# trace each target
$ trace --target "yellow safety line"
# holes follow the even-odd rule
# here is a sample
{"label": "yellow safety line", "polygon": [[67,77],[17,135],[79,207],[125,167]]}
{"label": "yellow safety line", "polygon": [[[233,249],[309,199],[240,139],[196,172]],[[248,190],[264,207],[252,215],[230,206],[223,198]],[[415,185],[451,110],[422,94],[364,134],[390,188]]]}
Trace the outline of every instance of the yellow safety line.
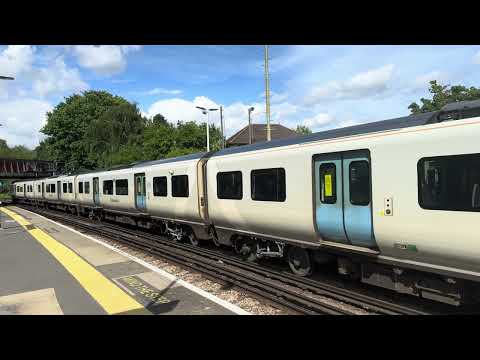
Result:
{"label": "yellow safety line", "polygon": [[39,228],[27,229],[26,226],[32,224],[24,218],[11,210],[2,207],[0,210],[12,218],[22,226],[42,245],[46,248],[83,287],[101,306],[108,314],[114,314],[130,312],[137,310],[146,310],[143,306],[125,292],[110,280],[103,275],[91,265],[67,247],[56,240],[48,234]]}

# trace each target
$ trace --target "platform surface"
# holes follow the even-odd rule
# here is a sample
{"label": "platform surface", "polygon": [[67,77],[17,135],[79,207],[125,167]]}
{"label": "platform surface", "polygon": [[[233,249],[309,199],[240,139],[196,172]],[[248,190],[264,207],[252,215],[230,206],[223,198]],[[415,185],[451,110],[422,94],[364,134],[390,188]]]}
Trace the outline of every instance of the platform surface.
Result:
{"label": "platform surface", "polygon": [[208,315],[224,315],[245,313],[240,309],[179,280],[152,267],[105,246],[80,233],[25,210],[14,206],[0,207],[0,314],[140,314],[144,315],[161,314],[191,315],[195,314]]}

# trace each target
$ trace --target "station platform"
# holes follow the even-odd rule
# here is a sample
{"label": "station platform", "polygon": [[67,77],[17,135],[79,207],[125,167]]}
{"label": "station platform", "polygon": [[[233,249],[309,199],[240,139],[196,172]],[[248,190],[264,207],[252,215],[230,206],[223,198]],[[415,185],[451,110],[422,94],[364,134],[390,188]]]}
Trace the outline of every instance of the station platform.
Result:
{"label": "station platform", "polygon": [[0,207],[0,314],[97,315],[117,314],[148,315],[222,315],[249,314],[243,310],[173,276],[155,267],[104,243],[97,239],[23,209],[14,206]]}

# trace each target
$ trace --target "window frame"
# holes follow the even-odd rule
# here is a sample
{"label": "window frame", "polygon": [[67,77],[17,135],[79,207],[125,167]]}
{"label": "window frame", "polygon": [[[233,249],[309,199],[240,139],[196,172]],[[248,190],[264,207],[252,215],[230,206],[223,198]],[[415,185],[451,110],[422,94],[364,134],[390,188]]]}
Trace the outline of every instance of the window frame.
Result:
{"label": "window frame", "polygon": [[87,181],[82,182],[84,183],[84,194],[90,194],[90,183],[91,182]]}
{"label": "window frame", "polygon": [[[285,168],[278,167],[276,168],[270,168],[252,169],[250,172],[250,176],[251,200],[255,201],[270,202],[285,202],[287,197],[286,194],[287,191],[286,186],[286,173]],[[284,184],[283,182],[284,190],[284,196],[282,200],[278,200],[270,199],[272,200],[256,199],[254,196],[254,172],[267,171],[269,170],[277,170],[277,174],[278,174],[278,170],[282,170],[280,171],[283,172],[283,176]],[[278,186],[278,175],[277,177],[277,188]],[[278,193],[278,187],[277,189],[277,195]]]}
{"label": "window frame", "polygon": [[[179,175],[172,175],[171,178],[171,191],[172,197],[188,198],[190,194],[189,193],[189,176],[186,174],[183,174]],[[179,178],[182,177],[187,179],[186,186],[186,195],[175,195],[174,188],[174,178]]]}
{"label": "window frame", "polygon": [[[115,191],[114,191],[116,196],[128,196],[128,179],[116,179],[115,182]],[[126,187],[120,186],[120,189],[126,189],[126,192],[124,193],[118,193],[119,186],[118,188],[117,182],[121,182],[119,181],[125,181],[126,183]]]}
{"label": "window frame", "polygon": [[[332,205],[336,204],[338,200],[337,191],[337,167],[336,163],[332,162],[324,162],[320,164],[318,176],[319,176],[320,196],[320,202],[323,204]],[[326,201],[322,200],[323,190],[322,186],[324,183],[324,178],[322,175],[322,167],[323,167],[329,165],[333,165],[334,173],[334,177],[332,183],[332,191],[334,195],[328,197],[333,199],[333,201]]]}
{"label": "window frame", "polygon": [[417,162],[417,198],[418,204],[422,210],[442,211],[465,212],[471,213],[475,213],[480,212],[480,207],[477,209],[465,209],[451,208],[449,209],[437,207],[431,207],[423,205],[422,192],[422,180],[423,176],[422,173],[424,169],[423,165],[425,161],[434,160],[439,160],[452,158],[469,157],[473,157],[478,156],[480,159],[480,153],[469,153],[465,154],[461,154],[445,155],[422,157]]}
{"label": "window frame", "polygon": [[[351,205],[356,206],[368,206],[370,205],[372,201],[371,180],[371,171],[370,162],[364,159],[360,160],[355,160],[350,162],[349,165],[348,173],[349,189],[349,201]],[[368,181],[369,179],[368,188],[368,202],[366,203],[354,203],[352,200],[352,184],[351,169],[353,164],[355,164],[356,163],[366,163],[368,168]]]}
{"label": "window frame", "polygon": [[[102,180],[102,193],[103,195],[112,196],[114,193],[114,183],[113,179],[111,180]],[[106,193],[105,190],[105,184],[109,182],[111,182],[111,193]]]}
{"label": "window frame", "polygon": [[[152,178],[152,192],[154,197],[167,197],[168,195],[168,177],[166,176],[157,176]],[[161,195],[161,194],[155,192],[156,189],[155,184],[155,180],[158,179],[165,179],[165,195]]]}
{"label": "window frame", "polygon": [[[243,198],[243,175],[242,171],[238,170],[234,171],[217,172],[216,176],[217,188],[217,199],[228,200],[242,200]],[[219,185],[219,176],[227,175],[231,175],[229,174],[240,174],[240,197],[221,197],[219,193],[220,186]]]}

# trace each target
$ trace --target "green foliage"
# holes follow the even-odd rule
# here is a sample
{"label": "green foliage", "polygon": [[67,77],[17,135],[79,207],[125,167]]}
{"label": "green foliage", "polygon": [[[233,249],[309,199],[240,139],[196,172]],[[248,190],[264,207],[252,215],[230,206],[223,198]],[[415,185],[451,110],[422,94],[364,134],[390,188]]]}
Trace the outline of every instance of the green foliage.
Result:
{"label": "green foliage", "polygon": [[312,133],[312,130],[306,126],[301,125],[297,125],[297,128],[295,130],[296,133],[300,135],[307,135]]}
{"label": "green foliage", "polygon": [[5,140],[0,139],[0,158],[23,159],[29,160],[36,159],[36,150],[31,150],[22,145],[18,145],[10,148]]}
{"label": "green foliage", "polygon": [[55,107],[52,111],[47,113],[47,123],[40,131],[49,137],[45,144],[49,149],[45,151],[56,160],[65,163],[65,168],[69,170],[84,168],[94,168],[98,165],[97,161],[98,157],[90,158],[92,142],[88,137],[91,133],[90,125],[95,121],[101,119],[104,114],[113,107],[121,105],[131,105],[124,99],[118,96],[114,96],[104,91],[87,91],[80,94],[76,94],[69,97]]}
{"label": "green foliage", "polygon": [[420,98],[421,106],[415,102],[411,103],[408,108],[414,114],[436,111],[440,110],[445,104],[453,102],[475,100],[480,99],[480,88],[471,87],[469,88],[459,85],[452,86],[448,85],[441,85],[435,80],[429,82],[429,92],[433,94],[432,99]]}
{"label": "green foliage", "polygon": [[[150,119],[145,119],[141,114],[136,104],[132,104],[122,98],[103,91],[87,91],[82,94],[69,97],[55,107],[53,111],[47,113],[47,123],[41,131],[47,136],[40,144],[35,151],[39,158],[59,161],[64,163],[66,170],[72,171],[105,168],[117,165],[130,163],[142,160],[153,160],[206,151],[206,125],[180,121],[173,125],[163,116],[159,113]],[[221,136],[220,129],[210,124],[210,144],[211,150],[218,150],[221,146]]]}

